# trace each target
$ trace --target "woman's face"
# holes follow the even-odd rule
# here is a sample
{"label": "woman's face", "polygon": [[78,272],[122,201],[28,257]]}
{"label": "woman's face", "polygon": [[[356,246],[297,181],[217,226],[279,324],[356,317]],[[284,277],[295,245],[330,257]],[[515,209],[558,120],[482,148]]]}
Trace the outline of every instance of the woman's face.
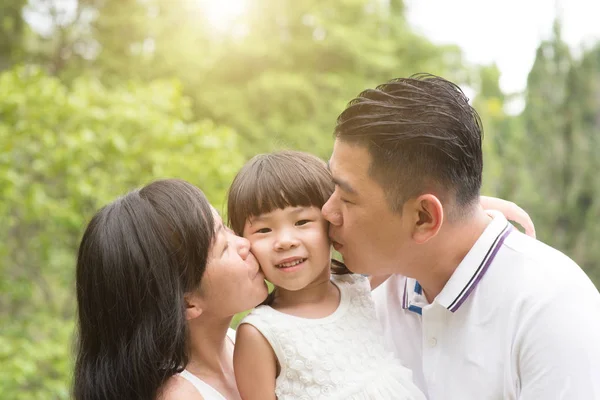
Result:
{"label": "woman's face", "polygon": [[200,294],[205,305],[203,313],[221,317],[229,317],[256,306],[266,299],[268,292],[264,277],[255,258],[250,251],[249,241],[236,235],[230,229],[223,225],[222,219],[213,208],[213,215],[215,222],[215,238],[208,259],[206,270],[201,283]]}

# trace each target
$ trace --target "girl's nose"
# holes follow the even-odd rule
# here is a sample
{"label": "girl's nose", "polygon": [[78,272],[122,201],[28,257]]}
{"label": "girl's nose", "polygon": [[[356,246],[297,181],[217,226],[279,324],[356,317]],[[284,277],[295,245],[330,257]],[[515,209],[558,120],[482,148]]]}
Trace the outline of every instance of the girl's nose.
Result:
{"label": "girl's nose", "polygon": [[275,243],[276,250],[286,250],[297,246],[297,240],[291,232],[285,231],[280,232]]}

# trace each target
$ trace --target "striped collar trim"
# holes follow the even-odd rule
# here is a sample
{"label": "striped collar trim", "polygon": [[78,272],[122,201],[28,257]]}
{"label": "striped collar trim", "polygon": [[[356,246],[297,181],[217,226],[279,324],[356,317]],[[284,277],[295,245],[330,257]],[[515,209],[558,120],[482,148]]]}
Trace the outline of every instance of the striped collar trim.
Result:
{"label": "striped collar trim", "polygon": [[[498,213],[493,213],[494,218],[472,248],[459,265],[440,294],[436,297],[435,301],[452,312],[456,312],[473,291],[493,262],[504,241],[513,229],[504,216]],[[428,304],[420,284],[415,279],[405,278],[404,291],[402,302],[402,308],[422,315],[422,308]]]}

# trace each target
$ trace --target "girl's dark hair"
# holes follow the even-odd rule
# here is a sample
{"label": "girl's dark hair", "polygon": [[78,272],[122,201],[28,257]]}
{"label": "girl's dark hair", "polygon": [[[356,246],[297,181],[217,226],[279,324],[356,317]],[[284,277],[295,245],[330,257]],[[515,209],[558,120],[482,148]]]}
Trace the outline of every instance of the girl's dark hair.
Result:
{"label": "girl's dark hair", "polygon": [[244,227],[248,218],[268,213],[276,209],[282,209],[288,207],[312,207],[322,208],[333,192],[335,187],[325,162],[313,155],[297,151],[286,150],[265,154],[259,154],[247,162],[238,173],[234,179],[228,193],[228,220],[231,228],[237,235],[242,236]]}
{"label": "girl's dark hair", "polygon": [[[309,207],[313,206],[321,209],[335,190],[335,186],[325,162],[314,155],[297,151],[285,150],[266,154],[257,155],[245,164],[235,177],[228,194],[228,221],[231,228],[237,235],[243,236],[243,229],[248,218],[288,207]],[[332,259],[332,273],[337,274],[346,274],[350,272],[342,262]]]}
{"label": "girl's dark hair", "polygon": [[74,378],[74,398],[80,400],[105,399],[154,399],[167,379],[182,370],[188,362],[186,343],[188,334],[185,313],[184,294],[199,289],[214,236],[214,221],[210,205],[201,190],[182,180],[169,179],[154,182],[117,200],[98,211],[87,227],[79,248],[76,272],[76,285],[78,312],[78,332]]}

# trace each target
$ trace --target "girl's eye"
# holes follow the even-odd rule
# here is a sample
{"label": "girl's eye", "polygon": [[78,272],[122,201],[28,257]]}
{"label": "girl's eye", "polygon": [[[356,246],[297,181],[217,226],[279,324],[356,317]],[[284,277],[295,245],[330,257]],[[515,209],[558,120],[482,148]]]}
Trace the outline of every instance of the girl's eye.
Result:
{"label": "girl's eye", "polygon": [[342,202],[348,204],[352,204],[351,202],[345,199],[341,198],[340,198]]}
{"label": "girl's eye", "polygon": [[268,233],[272,230],[269,228],[262,228],[258,230],[257,229],[256,233]]}
{"label": "girl's eye", "polygon": [[310,222],[310,220],[304,219],[305,220],[300,220],[296,222],[296,224],[297,226],[301,226],[306,224]]}

